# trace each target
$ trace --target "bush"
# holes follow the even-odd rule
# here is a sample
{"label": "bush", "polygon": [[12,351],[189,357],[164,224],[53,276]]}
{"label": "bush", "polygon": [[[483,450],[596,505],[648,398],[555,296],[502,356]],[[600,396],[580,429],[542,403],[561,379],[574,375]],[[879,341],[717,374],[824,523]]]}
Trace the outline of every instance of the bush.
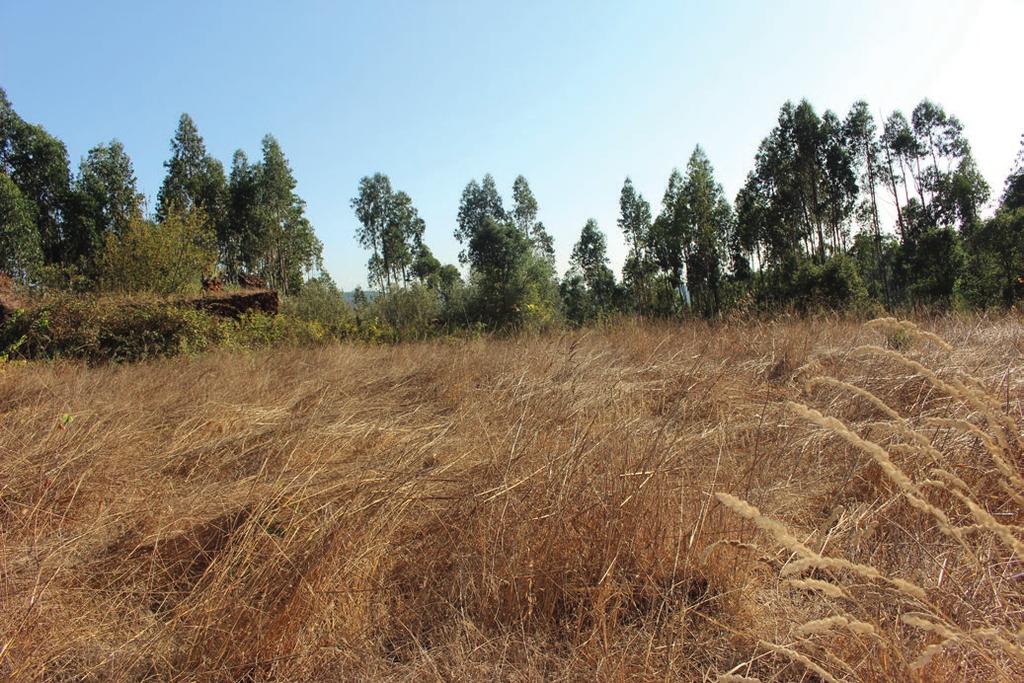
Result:
{"label": "bush", "polygon": [[137,299],[129,301],[119,301],[108,298],[63,295],[50,297],[36,308],[17,312],[0,328],[0,349],[14,358],[77,358],[93,362],[108,361],[131,361],[204,350],[217,341],[217,321],[201,312],[155,300]]}
{"label": "bush", "polygon": [[785,308],[791,306],[802,312],[824,309],[837,310],[850,308],[857,312],[869,302],[868,292],[858,272],[857,263],[847,255],[835,255],[821,265],[810,258],[801,258],[773,268],[757,279],[758,300],[761,306],[768,309]]}
{"label": "bush", "polygon": [[254,349],[285,345],[305,347],[323,344],[331,339],[326,327],[317,321],[308,321],[286,315],[270,315],[257,311],[251,311],[244,314],[237,320],[227,320],[222,322],[223,344],[229,347],[247,349]]}
{"label": "bush", "polygon": [[286,315],[270,315],[255,311],[248,312],[236,320],[214,316],[178,303],[143,297],[123,298],[65,295],[48,297],[36,308],[17,311],[0,326],[0,355],[15,359],[80,359],[90,363],[127,362],[201,352],[213,348],[255,349],[283,345],[302,347],[320,345],[332,339],[332,335],[323,324]]}
{"label": "bush", "polygon": [[368,319],[362,322],[370,326],[365,330],[373,341],[389,337],[396,339],[422,339],[436,334],[444,328],[441,299],[436,291],[424,285],[416,284],[403,289],[395,289],[377,296],[367,306]]}
{"label": "bush", "polygon": [[284,298],[281,307],[281,312],[286,316],[309,323],[316,323],[322,326],[329,335],[340,339],[347,338],[354,335],[357,327],[355,314],[329,275],[325,273],[307,281],[297,295]]}
{"label": "bush", "polygon": [[184,214],[171,213],[160,225],[139,219],[132,221],[122,235],[108,234],[99,257],[99,286],[102,291],[127,293],[150,292],[158,294],[194,293],[199,290],[203,275],[210,271],[217,258],[216,239],[204,215],[197,211]]}
{"label": "bush", "polygon": [[868,294],[858,272],[856,264],[852,259],[844,255],[835,255],[820,266],[810,261],[805,261],[802,268],[797,273],[796,279],[799,288],[797,302],[802,308],[822,307],[835,310],[847,308],[855,308],[867,301]]}

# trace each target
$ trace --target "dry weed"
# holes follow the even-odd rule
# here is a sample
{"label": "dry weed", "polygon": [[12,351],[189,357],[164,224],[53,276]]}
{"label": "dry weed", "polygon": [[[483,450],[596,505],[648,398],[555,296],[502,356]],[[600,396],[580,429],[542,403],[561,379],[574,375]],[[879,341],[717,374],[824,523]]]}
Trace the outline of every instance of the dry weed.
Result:
{"label": "dry weed", "polygon": [[[210,355],[125,366],[88,368],[70,363],[10,365],[0,373],[0,676],[19,681],[582,680],[1019,680],[1022,660],[1020,384],[1018,321],[947,318],[909,324],[787,321],[681,325],[629,323],[560,336]],[[878,346],[894,325],[916,344],[895,351]]]}

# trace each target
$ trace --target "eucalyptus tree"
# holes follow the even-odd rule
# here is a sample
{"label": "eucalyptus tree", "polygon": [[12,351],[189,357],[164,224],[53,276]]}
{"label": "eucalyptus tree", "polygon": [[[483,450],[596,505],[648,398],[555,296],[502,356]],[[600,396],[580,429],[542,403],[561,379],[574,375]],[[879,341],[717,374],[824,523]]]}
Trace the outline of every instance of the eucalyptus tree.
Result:
{"label": "eucalyptus tree", "polygon": [[25,122],[14,110],[4,91],[0,88],[0,173],[6,174],[18,189],[39,235],[39,245],[44,261],[51,263],[65,263],[67,247],[66,221],[71,188],[71,178],[67,150],[63,143],[40,126]]}
{"label": "eucalyptus tree", "polygon": [[220,260],[226,275],[231,279],[235,279],[245,271],[256,272],[260,266],[262,246],[258,232],[257,208],[258,194],[257,166],[251,163],[244,150],[238,149],[233,155],[228,185],[227,217],[223,228],[217,233]]}
{"label": "eucalyptus tree", "polygon": [[532,319],[545,318],[553,312],[557,297],[552,258],[548,249],[539,249],[529,233],[537,235],[536,206],[525,180],[516,183],[518,191],[512,212],[506,212],[492,175],[486,174],[480,183],[473,179],[464,189],[459,206],[455,236],[462,246],[460,261],[469,266],[470,298],[478,320],[497,327],[515,326]]}
{"label": "eucalyptus tree", "polygon": [[262,140],[262,158],[255,170],[255,204],[253,208],[255,257],[251,259],[257,266],[256,270],[266,279],[269,285],[287,294],[300,289],[306,273],[319,268],[322,262],[322,246],[305,214],[305,203],[295,191],[297,185],[288,161],[276,139],[268,134]]}
{"label": "eucalyptus tree", "polygon": [[686,226],[683,217],[683,205],[681,196],[684,180],[678,169],[674,168],[670,174],[662,200],[661,210],[652,223],[650,235],[648,240],[651,258],[667,281],[670,290],[674,293],[680,292],[685,267],[686,253],[689,243],[685,233]]}
{"label": "eucalyptus tree", "polygon": [[1022,135],[1020,149],[1016,158],[1014,167],[1004,184],[1004,189],[1001,198],[1001,208],[1009,210],[1024,208],[1024,135]]}
{"label": "eucalyptus tree", "polygon": [[689,244],[685,251],[687,255],[686,262],[687,286],[694,306],[707,318],[720,313],[722,305],[721,288],[727,264],[728,249],[732,239],[734,220],[732,208],[728,201],[720,184],[715,180],[713,167],[704,151],[698,145],[688,160],[686,178],[679,192],[680,216],[683,226],[682,234]]}
{"label": "eucalyptus tree", "polygon": [[101,144],[90,149],[86,157],[81,161],[78,174],[74,182],[68,221],[69,225],[65,251],[69,259],[88,263],[108,235],[119,237],[124,234],[130,224],[141,219],[143,215],[144,195],[137,189],[137,181],[132,163],[120,142],[115,139],[108,144]]}
{"label": "eucalyptus tree", "polygon": [[628,247],[628,252],[623,268],[623,281],[630,294],[636,309],[643,313],[651,312],[653,305],[653,280],[656,268],[651,242],[652,216],[650,205],[636,189],[631,179],[626,177],[620,193],[620,213],[617,224],[623,234]]}
{"label": "eucalyptus tree", "polygon": [[878,204],[877,189],[882,177],[880,171],[881,143],[878,137],[878,127],[866,101],[860,100],[851,107],[844,124],[854,162],[852,167],[859,176],[858,180],[861,196],[859,213],[870,234],[875,266],[875,276],[884,302],[887,307],[892,304],[888,273],[885,264],[882,232]]}
{"label": "eucalyptus tree", "polygon": [[513,207],[510,213],[511,219],[518,229],[528,237],[537,255],[554,265],[554,251],[552,238],[542,222],[538,221],[538,203],[525,177],[519,174],[513,183]]}
{"label": "eucalyptus tree", "polygon": [[162,221],[172,210],[186,213],[201,209],[219,234],[223,231],[223,223],[227,217],[228,190],[223,165],[207,152],[204,141],[192,119],[187,113],[183,113],[171,142],[171,157],[164,163],[167,173],[158,192],[156,210],[156,218]]}
{"label": "eucalyptus tree", "polygon": [[1004,189],[994,216],[986,220],[979,220],[965,230],[965,241],[969,249],[967,270],[964,289],[970,302],[983,307],[998,299],[1007,308],[1013,306],[1023,292],[1019,279],[1024,270],[1024,137],[1014,166],[1004,184]]}
{"label": "eucalyptus tree", "polygon": [[[920,148],[909,122],[902,112],[894,111],[885,121],[881,137],[881,144],[885,159],[884,175],[897,216],[897,227],[902,241],[909,231],[908,221],[904,214],[904,210],[910,203],[910,194],[908,178],[908,168],[912,169],[915,161],[920,155]],[[919,188],[919,196],[923,197],[923,190]],[[903,197],[900,196],[900,187],[903,191]]]}
{"label": "eucalyptus tree", "polygon": [[405,192],[393,190],[389,177],[379,173],[361,179],[357,196],[352,199],[351,204],[361,225],[357,232],[357,237],[361,245],[373,252],[368,263],[369,278],[383,292],[399,285],[405,285],[420,272],[424,278],[433,258],[423,243],[425,223],[413,205],[411,198]]}
{"label": "eucalyptus tree", "polygon": [[473,236],[484,227],[485,221],[489,218],[498,223],[506,222],[508,217],[493,177],[486,173],[481,183],[471,179],[463,191],[458,211],[455,237],[463,246],[460,256],[460,262],[469,263],[471,259],[468,248]]}
{"label": "eucalyptus tree", "polygon": [[619,297],[614,275],[608,265],[606,237],[600,229],[595,219],[591,218],[586,222],[572,251],[569,263],[570,267],[560,287],[563,306],[568,317],[576,323],[582,323],[613,311],[617,306]]}
{"label": "eucalyptus tree", "polygon": [[42,264],[43,254],[40,245],[40,236],[34,220],[35,210],[30,201],[25,198],[18,187],[6,172],[0,172],[0,271],[24,282],[29,281],[35,269]]}
{"label": "eucalyptus tree", "polygon": [[761,143],[755,158],[755,166],[737,197],[739,224],[734,251],[738,254],[763,250],[763,256],[772,266],[791,265],[796,257],[806,254],[822,264],[828,255],[844,251],[848,241],[848,226],[855,206],[858,189],[855,171],[855,156],[845,126],[831,110],[819,116],[807,100],[796,105],[787,101],[780,110],[777,125]]}

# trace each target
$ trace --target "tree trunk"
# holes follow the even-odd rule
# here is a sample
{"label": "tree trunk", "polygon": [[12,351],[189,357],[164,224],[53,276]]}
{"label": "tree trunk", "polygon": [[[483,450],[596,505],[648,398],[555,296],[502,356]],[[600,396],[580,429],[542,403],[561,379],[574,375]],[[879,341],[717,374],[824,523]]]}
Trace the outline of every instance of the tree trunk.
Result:
{"label": "tree trunk", "polygon": [[905,238],[905,229],[900,206],[897,187],[894,172],[891,155],[887,146],[885,146],[886,156],[889,172],[889,177],[891,185],[891,190],[893,195],[897,213],[897,220],[901,239],[901,243]]}
{"label": "tree trunk", "polygon": [[886,310],[891,309],[891,302],[889,288],[883,260],[882,241],[878,212],[875,182],[872,161],[872,156],[870,152],[869,142],[865,140],[865,154],[872,211],[872,218],[878,275],[883,288],[883,294]]}

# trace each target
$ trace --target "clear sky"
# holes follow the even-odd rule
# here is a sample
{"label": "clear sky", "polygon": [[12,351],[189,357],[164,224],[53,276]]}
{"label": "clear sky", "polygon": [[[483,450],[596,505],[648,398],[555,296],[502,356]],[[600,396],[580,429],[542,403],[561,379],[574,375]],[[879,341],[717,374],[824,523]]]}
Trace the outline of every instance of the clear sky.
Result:
{"label": "clear sky", "polygon": [[981,170],[997,193],[1013,162],[1024,127],[1024,92],[1020,80],[1020,30],[1024,23],[1024,0],[812,2],[554,1],[254,2],[65,2],[0,0],[0,80],[19,114],[66,141],[74,167],[91,146],[117,137],[124,143],[152,207],[179,114],[191,114],[212,153],[228,165],[236,147],[257,157],[261,136],[273,132],[290,160],[308,213],[324,246],[326,268],[345,290],[365,282],[366,257],[353,238],[356,222],[349,205],[360,177],[381,170],[410,195],[427,223],[426,240],[439,258],[454,263],[458,249],[452,234],[461,190],[469,180],[492,172],[508,204],[515,175],[526,175],[540,203],[540,216],[554,236],[560,272],[586,218],[594,216],[606,232],[614,268],[619,270],[625,249],[615,224],[622,181],[629,174],[656,211],[671,168],[684,165],[695,144],[704,146],[729,197],[734,197],[784,100],[807,97],[820,112],[830,107],[843,115],[855,100],[865,98],[876,112],[908,111],[927,95],[963,120]]}

